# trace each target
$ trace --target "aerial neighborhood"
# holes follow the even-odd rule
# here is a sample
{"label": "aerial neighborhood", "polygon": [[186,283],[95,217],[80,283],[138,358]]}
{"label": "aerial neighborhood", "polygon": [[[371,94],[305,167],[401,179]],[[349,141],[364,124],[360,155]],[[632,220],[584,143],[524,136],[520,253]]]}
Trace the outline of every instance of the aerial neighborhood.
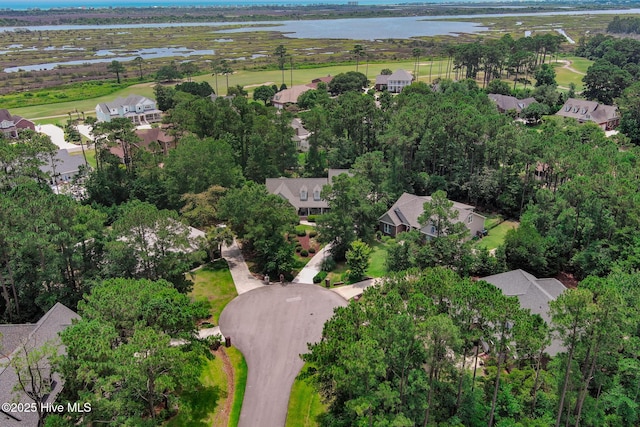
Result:
{"label": "aerial neighborhood", "polygon": [[[363,5],[351,1],[344,5],[142,6],[126,5],[1,10],[0,49],[0,331],[0,426],[239,426],[243,427],[382,426],[637,426],[640,419],[640,310],[640,199],[640,69],[638,65],[640,14],[610,14],[621,6],[614,2],[601,11],[574,4],[482,4],[466,19],[469,8],[458,4]],[[496,13],[488,23],[475,14]]]}

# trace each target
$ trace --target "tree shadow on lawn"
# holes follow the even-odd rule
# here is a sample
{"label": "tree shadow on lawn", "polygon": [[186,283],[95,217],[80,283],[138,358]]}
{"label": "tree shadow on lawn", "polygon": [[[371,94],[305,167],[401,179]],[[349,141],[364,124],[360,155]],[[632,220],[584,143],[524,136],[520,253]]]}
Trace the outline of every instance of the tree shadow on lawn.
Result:
{"label": "tree shadow on lawn", "polygon": [[193,392],[182,395],[181,399],[183,403],[183,409],[173,418],[166,424],[166,427],[210,427],[209,418],[216,408],[221,397],[222,393],[219,386],[212,387],[200,387]]}

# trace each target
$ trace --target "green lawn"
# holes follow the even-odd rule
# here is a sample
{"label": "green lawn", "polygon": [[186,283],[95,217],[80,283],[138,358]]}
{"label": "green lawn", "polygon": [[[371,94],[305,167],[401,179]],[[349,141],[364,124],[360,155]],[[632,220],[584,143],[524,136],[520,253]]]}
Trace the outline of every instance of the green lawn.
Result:
{"label": "green lawn", "polygon": [[[292,387],[288,408],[286,423],[286,427],[318,427],[317,417],[327,411],[327,406],[322,403],[320,396],[316,389],[307,380],[299,378],[296,378]],[[308,369],[309,365],[305,364],[301,371],[304,372]]]}
{"label": "green lawn", "polygon": [[475,245],[476,248],[484,248],[490,250],[494,249],[501,245],[504,241],[507,232],[510,230],[518,227],[520,223],[513,221],[505,221],[500,224],[496,226],[488,231],[488,235],[478,241]]}
{"label": "green lawn", "polygon": [[[63,102],[11,109],[12,114],[19,115],[30,119],[34,119],[55,116],[65,116],[61,119],[66,122],[68,112],[83,111],[89,114],[93,114],[98,103],[107,102],[119,97],[125,97],[131,94],[136,94],[153,98],[153,87],[155,83],[144,82],[121,89],[108,95],[76,101]],[[266,84],[271,85],[275,83],[281,84],[281,70],[239,70],[229,76],[229,86],[242,85],[247,89],[251,98],[254,87]],[[309,83],[314,78],[356,70],[354,64],[323,67],[299,69],[293,71],[293,85]],[[382,69],[387,68],[394,70],[401,68],[413,71],[413,61],[404,61],[402,62],[389,62],[369,64],[368,69],[368,79],[373,82]],[[194,82],[208,81],[215,89],[215,77],[208,73],[203,75],[193,77]],[[428,61],[421,61],[420,80],[428,79]],[[226,78],[218,76],[218,89],[221,94],[226,94]],[[289,87],[291,83],[291,75],[286,73],[286,83]],[[434,75],[439,63],[435,60],[433,68]],[[364,71],[366,67],[361,66],[359,71]]]}
{"label": "green lawn", "polygon": [[233,400],[233,403],[229,417],[229,427],[237,427],[239,419],[245,392],[247,377],[247,367],[246,362],[240,351],[233,347],[225,349],[227,353],[234,371],[234,383],[235,388]]}
{"label": "green lawn", "polygon": [[373,278],[377,278],[385,276],[387,272],[386,268],[387,248],[387,244],[380,242],[376,242],[371,246],[372,250],[370,257],[369,267],[366,271],[366,276]]}
{"label": "green lawn", "polygon": [[196,300],[207,300],[210,304],[210,311],[213,323],[217,325],[220,314],[224,308],[231,300],[237,296],[237,292],[226,261],[221,258],[212,263],[207,265],[193,273],[192,279],[194,282],[194,286],[190,295]]}
{"label": "green lawn", "polygon": [[223,369],[223,364],[221,358],[217,358],[210,360],[207,359],[203,367],[200,377],[201,386],[193,393],[182,397],[187,401],[191,411],[187,412],[181,412],[165,424],[166,427],[202,427],[211,426],[215,416],[215,411],[219,402],[225,399],[227,395],[227,383],[226,376]]}

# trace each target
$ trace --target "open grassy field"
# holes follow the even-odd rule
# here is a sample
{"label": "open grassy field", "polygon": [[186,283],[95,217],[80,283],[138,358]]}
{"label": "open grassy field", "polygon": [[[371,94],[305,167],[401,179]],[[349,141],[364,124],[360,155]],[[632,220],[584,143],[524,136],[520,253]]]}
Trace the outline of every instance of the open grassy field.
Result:
{"label": "open grassy field", "polygon": [[[78,111],[92,116],[95,112],[95,106],[99,103],[108,102],[118,97],[125,97],[131,94],[137,94],[153,98],[153,87],[155,83],[147,82],[130,86],[116,91],[109,95],[77,101],[63,102],[18,108],[12,108],[11,113],[35,120],[38,124],[51,123],[64,123],[68,117],[68,113]],[[270,85],[275,84],[279,86],[282,82],[282,74],[280,70],[239,70],[228,76],[229,86],[241,85],[248,91],[251,98],[254,89],[261,85]],[[355,64],[320,66],[314,68],[294,69],[293,73],[285,71],[285,82],[286,86],[309,83],[314,78],[342,73],[355,70]],[[447,58],[436,58],[432,60],[428,58],[420,58],[418,75],[420,81],[429,83],[437,78],[446,78]],[[383,68],[395,70],[401,68],[414,72],[414,61],[392,61],[360,64],[359,71],[365,72],[372,83]],[[560,86],[567,87],[572,82],[576,84],[578,90],[582,90],[582,75],[556,64],[557,81]],[[571,66],[580,72],[585,72],[592,62],[583,58],[568,56],[562,58],[572,62]],[[216,78],[208,73],[193,77],[196,82],[207,81],[215,90],[216,86]],[[218,93],[226,94],[227,89],[227,80],[225,76],[217,76]],[[482,72],[478,76],[478,82],[482,82]]]}
{"label": "open grassy field", "polygon": [[[315,389],[307,380],[299,378],[295,379],[290,396],[285,427],[318,427],[317,417],[327,411],[327,406],[322,403],[319,393]],[[309,364],[305,364],[300,372],[304,372],[309,368]]]}
{"label": "open grassy field", "polygon": [[219,317],[223,309],[231,300],[237,296],[236,289],[227,264],[224,259],[219,259],[212,263],[206,265],[202,268],[194,272],[193,276],[194,286],[190,296],[196,300],[205,300],[209,302],[210,306],[210,313],[214,324],[217,325]]}
{"label": "open grassy field", "polygon": [[[63,102],[11,109],[11,113],[32,119],[38,119],[55,118],[59,116],[65,121],[68,117],[67,113],[77,110],[88,115],[93,115],[97,104],[110,101],[118,97],[125,97],[132,94],[136,94],[153,98],[153,89],[154,83],[147,82],[130,86],[117,91],[109,95],[77,101]],[[248,70],[239,70],[229,76],[229,86],[242,85],[248,90],[251,97],[254,88],[264,84],[270,85],[275,84],[279,86],[282,82],[281,70],[268,70],[264,71]],[[346,72],[355,70],[355,65],[335,65],[333,66],[293,70],[293,85],[310,83],[314,78]],[[401,68],[413,71],[414,62],[386,62],[369,64],[368,78],[373,81],[383,68],[388,68],[394,70]],[[193,77],[194,82],[208,81],[215,90],[216,84],[214,76],[206,74]],[[227,89],[225,76],[218,76],[218,92],[225,94]],[[421,80],[425,80],[425,69],[427,62],[421,61]],[[285,72],[285,83],[291,87],[291,76],[290,72]],[[367,70],[366,64],[361,64],[358,69],[363,72]],[[434,61],[434,70],[440,67],[438,61]],[[442,70],[446,65],[446,61],[442,60]]]}

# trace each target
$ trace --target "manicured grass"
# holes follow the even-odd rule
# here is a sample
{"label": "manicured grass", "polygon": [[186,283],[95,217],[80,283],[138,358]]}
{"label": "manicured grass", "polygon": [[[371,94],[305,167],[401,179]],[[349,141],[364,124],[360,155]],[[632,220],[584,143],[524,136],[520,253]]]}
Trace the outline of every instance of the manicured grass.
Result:
{"label": "manicured grass", "polygon": [[485,248],[489,250],[495,249],[503,243],[507,232],[510,230],[518,227],[520,223],[513,221],[505,221],[493,228],[488,231],[488,235],[478,241],[475,245],[478,248]]}
{"label": "manicured grass", "polygon": [[[13,114],[32,119],[60,116],[64,123],[68,117],[67,113],[76,111],[88,113],[94,112],[97,104],[111,101],[118,97],[125,97],[131,94],[136,94],[153,98],[153,87],[155,83],[145,82],[117,90],[107,95],[76,101],[62,102],[10,109]],[[232,87],[239,84],[248,88],[250,100],[254,88],[264,84],[281,83],[281,70],[239,70],[229,76],[229,86]],[[355,65],[337,65],[326,67],[309,68],[294,70],[293,75],[293,85],[309,83],[314,78],[346,72],[355,70]],[[382,69],[387,68],[394,70],[401,68],[413,71],[413,61],[404,61],[402,62],[389,62],[369,64],[368,71],[369,80],[373,82]],[[194,82],[208,81],[215,89],[215,78],[208,73],[193,77]],[[218,75],[218,89],[221,94],[226,94],[226,78]],[[286,73],[286,85],[291,86],[290,74]],[[424,80],[425,73],[421,67],[421,80]],[[360,72],[364,71],[366,67],[360,67]],[[434,70],[438,67],[435,63]]]}
{"label": "manicured grass", "polygon": [[[319,393],[317,391],[309,381],[298,377],[294,382],[291,392],[288,408],[286,423],[286,427],[318,427],[317,417],[327,411],[327,406],[322,403]],[[305,364],[301,372],[305,372],[309,368],[309,364]]]}
{"label": "manicured grass", "polygon": [[370,257],[369,267],[366,271],[366,274],[368,277],[375,278],[383,277],[387,272],[386,268],[387,250],[387,244],[380,242],[376,242],[371,246],[372,250]]}
{"label": "manicured grass", "polygon": [[247,367],[246,362],[240,351],[233,347],[225,349],[227,353],[234,371],[234,379],[235,389],[233,399],[234,399],[229,418],[229,427],[237,427],[243,402],[245,392],[247,377]]}
{"label": "manicured grass", "polygon": [[14,114],[31,119],[43,118],[54,116],[61,116],[64,123],[68,118],[67,113],[77,111],[94,112],[95,108],[98,103],[108,102],[118,97],[125,97],[131,94],[136,94],[148,97],[153,98],[153,83],[143,83],[127,87],[116,91],[108,95],[81,100],[31,106],[11,109],[12,114]]}
{"label": "manicured grass", "polygon": [[556,73],[556,81],[558,85],[564,87],[568,88],[571,83],[574,83],[576,87],[576,91],[579,92],[584,89],[584,85],[582,81],[583,75],[574,72],[566,68],[556,67],[554,69]]}
{"label": "manicured grass", "polygon": [[194,282],[194,286],[190,295],[196,300],[207,300],[210,304],[210,313],[214,324],[218,324],[219,317],[223,309],[231,300],[237,296],[237,292],[226,261],[222,259],[220,259],[196,271],[190,276]]}
{"label": "manicured grass", "polygon": [[[98,168],[97,167],[97,164],[95,156],[95,150],[91,149],[86,149],[85,147],[85,153],[88,164],[94,169]],[[82,151],[77,151],[79,152],[70,153],[71,156],[83,156]]]}
{"label": "manicured grass", "polygon": [[588,69],[594,62],[594,61],[588,59],[575,56],[568,56],[560,58],[571,61],[571,67],[578,71],[583,72],[581,73],[586,73]]}
{"label": "manicured grass", "polygon": [[200,427],[211,426],[215,416],[215,411],[219,402],[224,400],[227,395],[227,383],[226,376],[223,369],[223,361],[219,358],[215,358],[204,363],[200,378],[201,386],[193,393],[182,397],[192,409],[188,412],[181,412],[165,424],[166,427]]}

